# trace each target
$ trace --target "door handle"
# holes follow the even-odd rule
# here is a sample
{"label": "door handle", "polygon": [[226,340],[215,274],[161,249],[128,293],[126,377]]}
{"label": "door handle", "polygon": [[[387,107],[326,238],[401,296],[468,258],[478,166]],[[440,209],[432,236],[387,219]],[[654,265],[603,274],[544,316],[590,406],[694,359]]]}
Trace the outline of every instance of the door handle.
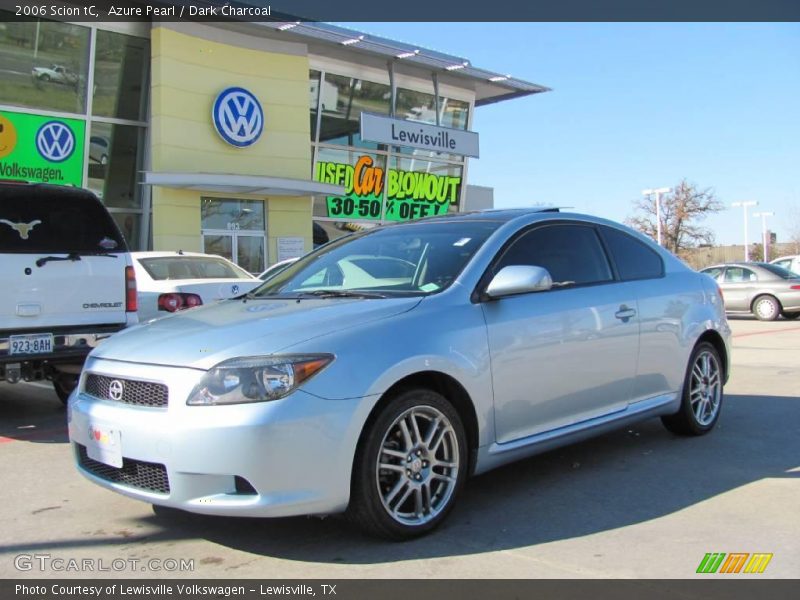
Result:
{"label": "door handle", "polygon": [[616,318],[626,322],[637,314],[635,309],[627,307],[626,305],[621,305],[619,309],[615,314]]}

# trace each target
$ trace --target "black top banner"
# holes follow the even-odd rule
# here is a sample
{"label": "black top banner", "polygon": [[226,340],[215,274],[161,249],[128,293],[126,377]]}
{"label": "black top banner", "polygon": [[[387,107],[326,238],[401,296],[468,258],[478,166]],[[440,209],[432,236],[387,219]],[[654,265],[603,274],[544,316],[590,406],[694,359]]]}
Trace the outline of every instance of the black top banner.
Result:
{"label": "black top banner", "polygon": [[652,21],[731,22],[800,21],[800,0],[490,0],[405,0],[398,2],[382,2],[378,0],[208,0],[96,0],[64,2],[44,0],[0,0],[0,21],[33,20],[41,18],[76,22],[119,21],[197,21],[202,22],[249,21],[454,22],[523,22],[527,21],[554,22],[623,22]]}

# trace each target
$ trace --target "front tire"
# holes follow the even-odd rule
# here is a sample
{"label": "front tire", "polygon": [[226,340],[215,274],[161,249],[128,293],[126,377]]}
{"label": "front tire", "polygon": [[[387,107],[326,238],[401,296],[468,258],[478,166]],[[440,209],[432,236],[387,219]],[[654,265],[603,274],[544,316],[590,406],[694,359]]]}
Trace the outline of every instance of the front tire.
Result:
{"label": "front tire", "polygon": [[723,378],[722,363],[718,352],[714,346],[707,342],[701,342],[694,349],[689,361],[684,381],[680,411],[674,414],[662,417],[662,422],[669,431],[680,435],[695,436],[704,435],[713,429],[719,417],[723,398]]}
{"label": "front tire", "polygon": [[362,436],[354,463],[350,505],[347,512],[350,519],[370,534],[397,541],[414,538],[428,533],[440,525],[452,508],[466,478],[469,454],[463,425],[457,411],[442,395],[427,389],[412,389],[400,393],[384,407]]}
{"label": "front tire", "polygon": [[777,299],[768,295],[762,295],[755,299],[752,306],[752,312],[760,321],[775,321],[781,312],[781,306]]}

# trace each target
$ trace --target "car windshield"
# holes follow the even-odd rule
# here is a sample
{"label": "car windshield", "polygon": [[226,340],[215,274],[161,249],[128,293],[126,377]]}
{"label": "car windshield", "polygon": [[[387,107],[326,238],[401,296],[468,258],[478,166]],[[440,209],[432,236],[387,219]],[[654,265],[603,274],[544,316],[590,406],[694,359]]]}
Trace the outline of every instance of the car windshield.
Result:
{"label": "car windshield", "polygon": [[308,294],[339,296],[343,295],[372,294],[379,296],[426,295],[443,290],[453,282],[466,264],[500,223],[489,221],[446,221],[438,220],[376,229],[341,238],[302,258],[272,278],[252,293],[250,297],[289,296]]}
{"label": "car windshield", "polygon": [[795,279],[800,278],[798,274],[785,268],[775,264],[765,263],[757,263],[762,268],[783,279]]}
{"label": "car windshield", "polygon": [[173,257],[160,257],[138,258],[139,262],[152,279],[157,280],[210,279],[223,278],[252,279],[251,275],[242,269],[220,258],[212,257],[175,256]]}

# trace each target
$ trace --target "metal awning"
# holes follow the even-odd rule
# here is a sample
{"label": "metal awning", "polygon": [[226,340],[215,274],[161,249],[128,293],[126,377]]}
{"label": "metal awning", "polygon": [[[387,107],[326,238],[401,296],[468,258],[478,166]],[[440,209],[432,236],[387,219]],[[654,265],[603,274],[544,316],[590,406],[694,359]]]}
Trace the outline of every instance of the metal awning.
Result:
{"label": "metal awning", "polygon": [[144,177],[143,183],[147,185],[209,192],[271,196],[283,196],[344,195],[345,187],[309,180],[264,176],[214,173],[152,172],[148,171],[143,173]]}

